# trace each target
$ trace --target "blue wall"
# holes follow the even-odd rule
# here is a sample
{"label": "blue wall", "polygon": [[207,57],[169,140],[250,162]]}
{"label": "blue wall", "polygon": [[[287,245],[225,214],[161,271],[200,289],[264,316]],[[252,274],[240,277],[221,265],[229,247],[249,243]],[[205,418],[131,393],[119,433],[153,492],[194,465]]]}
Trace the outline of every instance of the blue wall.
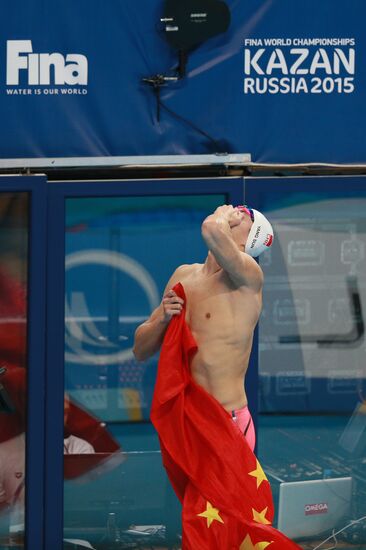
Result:
{"label": "blue wall", "polygon": [[[363,129],[366,122],[364,99],[366,84],[364,22],[366,6],[358,0],[325,0],[294,4],[293,0],[228,0],[232,22],[227,32],[209,40],[191,53],[188,60],[187,79],[162,87],[161,96],[166,105],[211,135],[218,143],[214,143],[162,110],[160,123],[156,117],[155,93],[140,80],[158,73],[173,74],[177,65],[177,55],[166,42],[159,21],[163,11],[163,2],[159,0],[127,0],[117,3],[106,3],[99,0],[54,0],[51,5],[41,0],[15,2],[3,0],[0,25],[2,69],[0,73],[0,114],[2,122],[0,157],[43,157],[178,154],[216,152],[250,152],[255,162],[366,162]],[[57,67],[48,68],[47,54],[53,54]]]}

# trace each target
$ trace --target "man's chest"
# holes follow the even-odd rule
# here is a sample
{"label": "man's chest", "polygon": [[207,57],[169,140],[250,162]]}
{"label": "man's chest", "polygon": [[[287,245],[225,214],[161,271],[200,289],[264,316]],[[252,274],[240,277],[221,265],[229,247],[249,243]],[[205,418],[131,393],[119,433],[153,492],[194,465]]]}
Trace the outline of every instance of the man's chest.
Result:
{"label": "man's chest", "polygon": [[241,293],[224,277],[220,273],[218,277],[215,274],[209,277],[191,276],[181,282],[184,288],[186,297],[186,322],[193,328],[197,329],[209,325],[223,324],[227,318],[231,318],[242,299]]}

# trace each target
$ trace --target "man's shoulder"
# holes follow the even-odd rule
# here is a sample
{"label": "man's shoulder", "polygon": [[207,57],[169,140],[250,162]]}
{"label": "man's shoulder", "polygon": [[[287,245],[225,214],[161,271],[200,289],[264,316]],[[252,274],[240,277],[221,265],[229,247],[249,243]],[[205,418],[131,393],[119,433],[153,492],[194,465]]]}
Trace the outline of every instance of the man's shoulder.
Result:
{"label": "man's shoulder", "polygon": [[184,282],[198,269],[201,264],[183,264],[178,267],[173,274],[168,282],[167,289],[171,288],[179,282]]}
{"label": "man's shoulder", "polygon": [[196,271],[202,264],[194,263],[196,264],[183,264],[178,267],[175,272],[177,274],[184,274]]}

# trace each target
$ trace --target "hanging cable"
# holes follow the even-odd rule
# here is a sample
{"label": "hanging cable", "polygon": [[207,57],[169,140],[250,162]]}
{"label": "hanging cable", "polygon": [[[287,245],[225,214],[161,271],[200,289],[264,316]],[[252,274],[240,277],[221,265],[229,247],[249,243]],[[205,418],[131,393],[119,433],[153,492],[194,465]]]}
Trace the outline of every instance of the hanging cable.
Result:
{"label": "hanging cable", "polygon": [[[318,549],[331,539],[333,538],[340,533],[344,531],[353,525],[358,523],[366,519],[366,515],[362,517],[357,519],[358,520],[353,520],[345,526],[331,535],[323,541],[320,544],[313,548],[313,550],[317,550]],[[331,548],[335,548],[334,546]],[[330,550],[332,549],[328,549],[326,550]]]}
{"label": "hanging cable", "polygon": [[189,120],[182,116],[177,113],[168,107],[165,103],[161,101],[160,94],[157,94],[157,100],[160,108],[162,108],[178,120],[188,125],[194,130],[209,140],[215,147],[217,152],[223,154],[227,154],[228,152],[223,150],[221,146],[217,140],[216,140],[206,132],[204,131]]}

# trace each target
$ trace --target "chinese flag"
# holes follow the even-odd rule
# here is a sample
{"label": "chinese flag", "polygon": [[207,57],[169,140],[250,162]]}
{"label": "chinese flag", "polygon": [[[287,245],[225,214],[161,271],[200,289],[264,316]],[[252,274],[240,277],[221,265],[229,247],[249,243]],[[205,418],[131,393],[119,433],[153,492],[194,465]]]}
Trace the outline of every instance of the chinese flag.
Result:
{"label": "chinese flag", "polygon": [[[175,491],[183,506],[183,550],[289,550],[301,548],[280,532],[271,526],[274,513],[271,489],[267,478],[244,436],[233,422],[230,414],[209,394],[193,380],[190,371],[190,357],[197,351],[197,346],[186,322],[184,312],[172,318],[166,332],[161,352],[151,415],[151,419],[159,435],[163,462]],[[175,292],[186,301],[183,287],[179,282],[174,288]]]}

